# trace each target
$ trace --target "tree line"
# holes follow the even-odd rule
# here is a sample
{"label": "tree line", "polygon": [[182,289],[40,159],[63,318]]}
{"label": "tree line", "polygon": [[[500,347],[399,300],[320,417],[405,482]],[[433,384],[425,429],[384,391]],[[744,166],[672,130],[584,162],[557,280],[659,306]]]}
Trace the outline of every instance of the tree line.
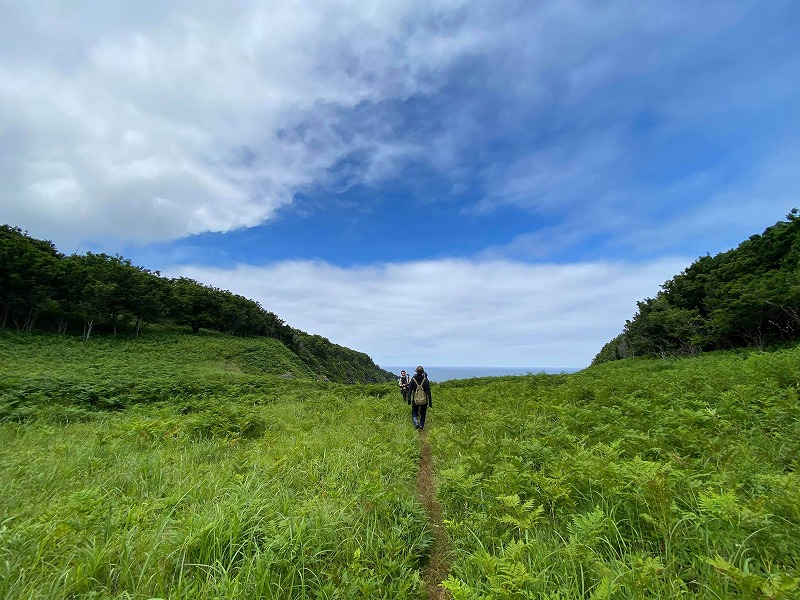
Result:
{"label": "tree line", "polygon": [[147,323],[167,323],[189,327],[195,334],[202,328],[237,336],[266,336],[282,342],[320,375],[339,381],[386,380],[390,374],[379,369],[367,355],[332,343],[325,338],[292,328],[257,302],[228,291],[205,285],[189,278],[164,278],[159,272],[134,265],[122,256],[92,253],[65,255],[58,251],[52,242],[33,238],[21,229],[7,224],[0,226],[0,329],[11,328],[24,332],[40,330],[81,335],[87,342],[96,330],[113,335],[124,333],[139,337]]}
{"label": "tree line", "polygon": [[86,341],[98,326],[116,335],[120,329],[127,328],[138,338],[144,325],[151,322],[166,321],[189,326],[195,334],[202,327],[234,335],[251,335],[273,337],[290,344],[294,331],[274,314],[262,308],[259,303],[227,291],[204,285],[188,278],[167,279],[118,255],[88,253],[65,256],[51,242],[32,238],[19,228],[3,225],[0,229],[0,328],[12,327],[22,331],[31,331],[38,325],[42,328],[52,328],[63,334],[71,327],[78,327]]}
{"label": "tree line", "polygon": [[622,333],[606,344],[593,360],[593,364],[636,356],[661,356],[694,355],[701,351],[752,347],[761,349],[778,344],[797,341],[800,337],[800,218],[794,208],[785,219],[769,227],[760,235],[754,235],[734,249],[713,256],[707,255],[699,258],[682,272],[663,284],[657,296],[637,302],[638,310],[632,319],[626,322]]}

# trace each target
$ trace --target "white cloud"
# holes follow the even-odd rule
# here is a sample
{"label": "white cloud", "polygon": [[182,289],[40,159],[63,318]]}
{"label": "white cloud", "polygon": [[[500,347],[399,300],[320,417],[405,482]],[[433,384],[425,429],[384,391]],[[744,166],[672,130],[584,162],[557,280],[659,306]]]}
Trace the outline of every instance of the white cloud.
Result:
{"label": "white cloud", "polygon": [[[706,224],[744,220],[744,216],[782,204],[798,183],[796,171],[785,170],[779,187],[766,177],[732,182],[718,174],[711,189],[687,180],[684,193],[661,182],[642,183],[636,160],[675,133],[723,134],[779,107],[788,118],[765,124],[743,142],[759,141],[748,168],[754,173],[769,168],[768,157],[796,147],[796,92],[797,56],[780,50],[782,32],[771,33],[776,18],[754,3],[713,2],[690,7],[667,1],[654,8],[626,0],[601,3],[587,1],[484,3],[422,0],[310,2],[187,2],[23,3],[0,0],[0,221],[18,225],[71,251],[78,243],[166,241],[205,231],[225,232],[262,223],[292,202],[297,193],[322,188],[340,193],[359,183],[377,183],[394,175],[409,159],[422,162],[456,190],[485,189],[487,196],[472,209],[481,212],[503,207],[548,217],[512,240],[500,240],[480,256],[542,259],[541,248],[577,248],[590,237],[613,238],[615,247],[680,252],[687,236],[708,236]],[[638,114],[651,113],[658,129],[649,148],[635,145]],[[423,96],[420,120],[404,122],[398,104]],[[664,156],[679,172],[682,156]],[[424,179],[419,192],[431,204],[441,199],[427,196]],[[782,126],[788,133],[781,139],[773,133]]]}
{"label": "white cloud", "polygon": [[[2,182],[0,218],[62,243],[99,237],[146,241],[175,239],[189,234],[253,226],[270,218],[299,191],[337,184],[330,168],[358,151],[368,157],[346,184],[376,181],[394,173],[407,158],[423,154],[424,147],[380,126],[380,118],[357,130],[342,130],[358,105],[405,99],[414,94],[434,94],[453,81],[448,73],[478,59],[492,63],[473,72],[476,96],[489,89],[520,102],[580,102],[619,77],[649,69],[662,58],[657,44],[681,30],[691,40],[730,24],[732,9],[706,23],[701,16],[684,15],[670,5],[651,12],[625,0],[604,5],[578,0],[529,6],[490,6],[458,0],[288,3],[276,1],[227,4],[201,2],[76,4],[0,3],[0,114],[0,178]],[[463,95],[463,106],[451,106],[441,118],[447,125],[425,144],[436,151],[428,160],[441,168],[463,169],[456,156],[482,131],[470,97]],[[540,153],[524,174],[516,165],[510,169],[502,203],[517,203],[531,194],[519,186],[551,189],[581,165]]]}
{"label": "white cloud", "polygon": [[338,268],[322,262],[286,262],[260,267],[241,265],[231,270],[194,266],[165,269],[172,276],[186,276],[255,300],[296,328],[327,337],[333,342],[368,353],[378,364],[419,364],[550,367],[585,367],[605,343],[617,335],[636,309],[635,301],[657,294],[660,285],[687,266],[687,260],[674,258],[643,264],[609,263],[604,262],[564,265],[532,265],[498,261],[472,262],[451,260],[385,264],[351,269]]}
{"label": "white cloud", "polygon": [[[425,88],[419,74],[433,72],[469,43],[409,26],[426,18],[434,9],[418,9],[413,2],[312,4],[270,3],[237,4],[237,10],[222,4],[176,4],[171,10],[145,4],[134,14],[112,3],[97,14],[87,7],[66,10],[62,5],[0,7],[17,29],[28,30],[34,42],[11,32],[0,45],[7,57],[0,64],[0,178],[5,182],[0,197],[0,219],[64,243],[101,237],[147,241],[172,239],[205,231],[224,231],[262,223],[305,187],[328,184],[330,167],[354,151],[365,151],[373,157],[361,176],[367,180],[391,173],[396,162],[419,149],[404,142],[389,148],[381,139],[362,135],[346,136],[337,129],[343,113],[362,102],[401,98]],[[435,52],[426,52],[432,38],[440,39]]]}

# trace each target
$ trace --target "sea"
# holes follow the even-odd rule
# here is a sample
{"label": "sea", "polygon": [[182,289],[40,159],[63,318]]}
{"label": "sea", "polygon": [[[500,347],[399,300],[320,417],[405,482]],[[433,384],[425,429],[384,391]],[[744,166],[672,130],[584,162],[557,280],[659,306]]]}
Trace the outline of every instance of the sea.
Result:
{"label": "sea", "polygon": [[[495,367],[473,366],[425,366],[430,381],[437,383],[455,379],[466,379],[479,377],[523,375],[544,373],[548,374],[575,373],[584,367]],[[404,369],[413,376],[415,366],[380,365],[382,368],[398,375]]]}

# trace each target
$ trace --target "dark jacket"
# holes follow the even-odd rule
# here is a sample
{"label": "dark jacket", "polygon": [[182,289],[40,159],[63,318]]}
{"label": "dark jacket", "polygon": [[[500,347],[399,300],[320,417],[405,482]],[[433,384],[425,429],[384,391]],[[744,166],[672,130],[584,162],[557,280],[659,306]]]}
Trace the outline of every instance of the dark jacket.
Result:
{"label": "dark jacket", "polygon": [[424,374],[415,374],[410,381],[409,388],[408,403],[411,403],[415,391],[420,384],[425,392],[428,400],[427,406],[432,408],[432,403],[431,388],[429,380],[427,378],[427,374],[423,373]]}
{"label": "dark jacket", "polygon": [[406,374],[407,375],[401,375],[398,379],[398,385],[400,389],[402,396],[403,400],[408,400],[408,399],[410,376]]}

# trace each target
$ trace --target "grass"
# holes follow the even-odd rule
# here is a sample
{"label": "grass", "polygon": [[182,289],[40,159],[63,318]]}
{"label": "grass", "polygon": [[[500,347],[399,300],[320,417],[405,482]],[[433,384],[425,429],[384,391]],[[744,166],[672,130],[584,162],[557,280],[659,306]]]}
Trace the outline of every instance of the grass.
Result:
{"label": "grass", "polygon": [[453,382],[440,405],[444,424],[430,432],[440,478],[440,495],[456,554],[447,586],[455,598],[796,598],[800,592],[800,478],[796,475],[800,450],[800,407],[798,403],[800,352],[793,350],[775,353],[709,355],[689,360],[639,360],[605,364],[573,375],[508,378],[476,385]]}
{"label": "grass", "polygon": [[249,440],[229,425],[231,415],[206,405],[187,416],[169,405],[141,407],[84,422],[61,425],[28,423],[0,428],[3,498],[1,559],[8,574],[0,578],[0,595],[5,598],[152,597],[186,598],[241,597],[283,598],[356,596],[368,590],[368,597],[409,598],[419,586],[417,567],[429,542],[424,517],[413,496],[413,435],[372,402],[363,397],[346,402],[322,395],[314,401],[277,403],[249,409],[263,420],[260,434]]}
{"label": "grass", "polygon": [[[420,572],[431,552],[431,530],[415,490],[421,442],[392,384],[345,385],[314,381],[267,343],[214,336],[194,337],[168,334],[134,342],[100,338],[88,344],[62,338],[0,332],[0,597],[12,599],[66,598],[425,598]],[[575,374],[474,379],[434,385],[428,435],[452,560],[445,586],[455,599],[516,598],[582,599],[697,598],[791,599],[800,596],[800,478],[796,475],[800,453],[800,349],[768,353],[721,353],[680,360],[631,360],[602,364]]]}
{"label": "grass", "polygon": [[[106,348],[71,349],[71,354],[38,338],[30,348],[18,337],[0,400],[5,411],[0,440],[0,598],[341,598],[345,597],[414,598],[422,587],[417,571],[431,541],[423,511],[414,495],[416,435],[382,395],[394,390],[385,386],[353,387],[251,374],[238,369],[214,369],[208,352],[170,352],[151,369],[155,349],[122,360]],[[46,364],[59,357],[50,374]]]}

